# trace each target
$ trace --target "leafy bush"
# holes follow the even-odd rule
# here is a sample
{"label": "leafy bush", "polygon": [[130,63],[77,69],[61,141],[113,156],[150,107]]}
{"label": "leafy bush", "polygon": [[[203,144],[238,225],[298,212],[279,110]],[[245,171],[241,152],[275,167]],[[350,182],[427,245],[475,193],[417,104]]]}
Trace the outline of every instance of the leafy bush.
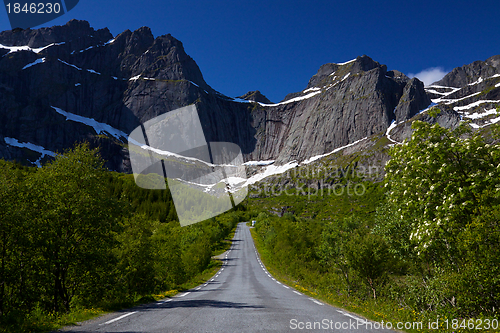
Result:
{"label": "leafy bush", "polygon": [[[478,131],[473,133],[467,123],[462,123],[455,131],[417,121],[413,124],[414,132],[410,141],[391,149],[392,158],[386,165],[387,204],[380,208],[377,229],[391,245],[391,250],[405,260],[414,262],[415,266],[421,265],[425,268],[421,272],[426,292],[415,288],[415,295],[408,297],[418,299],[432,293],[433,300],[410,302],[421,309],[436,309],[441,306],[447,307],[461,315],[475,316],[481,313],[493,313],[499,306],[498,294],[499,288],[500,238],[498,220],[500,209],[500,145],[488,144]],[[436,282],[429,286],[428,281]]]}
{"label": "leafy bush", "polygon": [[55,160],[40,168],[25,168],[10,162],[0,161],[0,327],[28,327],[40,318],[54,322],[59,314],[75,309],[131,304],[140,301],[152,300],[151,294],[176,289],[209,267],[213,250],[220,247],[233,228],[249,214],[241,207],[193,226],[180,227],[169,191],[144,190],[136,186],[131,175],[122,175],[105,170],[97,150],[90,149],[87,144],[81,144],[59,156]]}

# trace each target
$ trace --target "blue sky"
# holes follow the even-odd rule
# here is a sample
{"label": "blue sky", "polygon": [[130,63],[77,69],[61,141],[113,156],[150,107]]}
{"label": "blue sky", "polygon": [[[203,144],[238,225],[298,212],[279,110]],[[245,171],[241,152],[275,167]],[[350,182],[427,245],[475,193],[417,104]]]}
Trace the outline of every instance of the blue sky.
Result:
{"label": "blue sky", "polygon": [[[239,96],[251,90],[259,90],[274,102],[280,101],[288,93],[303,90],[321,65],[330,62],[344,62],[364,54],[383,64],[408,74],[414,74],[434,67],[446,72],[455,67],[500,54],[500,0],[486,0],[474,3],[470,1],[406,0],[295,1],[182,0],[178,1],[160,0],[129,1],[125,0],[81,0],[71,12],[43,26],[61,25],[74,18],[87,20],[95,29],[108,27],[114,36],[127,29],[134,30],[142,26],[149,26],[155,36],[169,33],[183,42],[186,52],[197,62],[208,84],[217,90],[229,96]],[[0,9],[0,30],[10,30],[5,9]]]}

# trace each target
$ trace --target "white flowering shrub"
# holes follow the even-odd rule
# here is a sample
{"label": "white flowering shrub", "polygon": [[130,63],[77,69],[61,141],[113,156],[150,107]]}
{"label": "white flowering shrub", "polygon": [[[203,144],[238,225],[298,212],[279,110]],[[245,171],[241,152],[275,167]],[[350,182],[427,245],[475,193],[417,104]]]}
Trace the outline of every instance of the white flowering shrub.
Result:
{"label": "white flowering shrub", "polygon": [[449,130],[436,124],[432,125],[417,120],[412,126],[414,130],[411,140],[390,149],[391,160],[386,165],[385,185],[387,189],[387,225],[380,226],[389,237],[403,237],[395,242],[399,244],[406,244],[406,249],[421,257],[454,263],[461,254],[461,238],[477,217],[483,215],[488,208],[499,204],[500,192],[500,146],[487,144],[480,134],[471,132],[469,125],[464,123],[455,130]]}

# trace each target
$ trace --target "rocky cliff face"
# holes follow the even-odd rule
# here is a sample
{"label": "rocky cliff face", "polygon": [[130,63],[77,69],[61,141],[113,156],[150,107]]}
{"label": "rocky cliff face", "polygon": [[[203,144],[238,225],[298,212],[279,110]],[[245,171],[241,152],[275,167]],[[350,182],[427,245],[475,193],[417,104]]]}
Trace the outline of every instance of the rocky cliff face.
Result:
{"label": "rocky cliff face", "polygon": [[276,159],[279,164],[292,160],[301,161],[309,157],[326,153],[336,148],[386,130],[392,122],[408,120],[431,103],[426,94],[422,83],[416,79],[411,80],[403,74],[395,71],[387,71],[386,65],[381,65],[366,56],[362,56],[350,62],[342,64],[326,64],[312,77],[305,91],[288,95],[283,102],[273,105],[255,105],[253,112],[253,126],[257,131],[257,146],[250,158],[261,160]]}
{"label": "rocky cliff face", "polygon": [[[62,26],[33,30],[19,30],[0,32],[0,157],[25,163],[41,163],[55,152],[71,147],[75,142],[86,140],[100,147],[110,169],[130,172],[126,136],[140,124],[166,112],[195,103],[207,141],[224,141],[236,143],[241,147],[245,160],[276,160],[276,164],[283,164],[293,160],[301,161],[378,133],[385,133],[393,121],[400,125],[392,130],[400,139],[412,133],[405,124],[431,103],[431,97],[440,105],[446,105],[445,99],[452,98],[459,105],[465,104],[463,97],[482,89],[483,97],[496,98],[498,94],[494,75],[498,72],[499,56],[455,70],[443,79],[439,86],[425,88],[418,79],[411,79],[396,70],[390,70],[365,55],[343,64],[324,64],[310,80],[305,90],[288,95],[281,103],[273,104],[257,90],[234,100],[217,92],[208,85],[194,60],[186,54],[181,42],[169,35],[154,38],[149,28],[144,27],[132,32],[127,30],[114,38],[107,29],[94,30],[87,22],[73,20]],[[460,119],[459,111],[443,106],[442,121],[453,127]]]}
{"label": "rocky cliff face", "polygon": [[[438,108],[441,112],[434,119],[425,112],[410,120],[418,119],[432,123],[436,122],[445,127],[452,128],[456,127],[463,121],[469,121],[471,127],[478,129],[500,121],[496,109],[500,104],[500,54],[489,58],[485,61],[476,61],[470,64],[454,69],[442,79],[425,88],[426,94],[431,98],[434,107]],[[399,142],[411,137],[411,121],[400,124],[391,130],[391,137]]]}
{"label": "rocky cliff face", "polygon": [[492,76],[500,72],[500,54],[489,58],[485,61],[476,61],[470,64],[455,68],[442,79],[434,83],[434,85],[449,87],[461,88],[478,81],[480,78],[484,79]]}
{"label": "rocky cliff face", "polygon": [[[6,31],[0,34],[0,156],[9,159],[16,159],[23,162],[43,157],[28,148],[22,148],[22,143],[29,143],[53,152],[71,147],[77,141],[90,140],[102,145],[102,138],[96,140],[97,130],[81,121],[66,121],[65,116],[56,112],[53,106],[87,119],[91,119],[128,133],[141,123],[162,113],[196,102],[203,95],[215,94],[214,90],[206,84],[196,62],[185,53],[181,42],[169,35],[154,38],[149,28],[141,28],[134,32],[126,31],[114,38],[107,29],[93,30],[87,22],[73,20],[62,26],[33,30]],[[122,144],[123,139],[115,138],[103,156],[112,162],[109,167],[116,170],[127,171],[127,166],[122,161],[127,159],[127,153]],[[7,144],[6,138],[16,139],[21,145]]]}

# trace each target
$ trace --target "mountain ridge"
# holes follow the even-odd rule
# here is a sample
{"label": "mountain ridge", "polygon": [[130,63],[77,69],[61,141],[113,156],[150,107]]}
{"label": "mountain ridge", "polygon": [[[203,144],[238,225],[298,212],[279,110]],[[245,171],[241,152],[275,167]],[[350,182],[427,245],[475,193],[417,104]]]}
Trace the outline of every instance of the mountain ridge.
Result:
{"label": "mountain ridge", "polygon": [[[196,62],[185,52],[182,43],[169,34],[155,37],[146,26],[133,31],[126,30],[114,37],[105,29],[93,30],[88,22],[72,20],[65,25],[34,30],[0,32],[0,125],[0,157],[31,164],[46,160],[49,155],[7,143],[11,139],[41,147],[48,151],[64,151],[76,142],[86,140],[101,148],[109,169],[130,173],[130,165],[124,137],[116,136],[92,127],[87,120],[78,122],[73,119],[90,119],[110,126],[124,133],[129,133],[140,124],[161,114],[191,104],[196,104],[207,141],[224,141],[236,143],[241,147],[245,161],[265,161],[274,160],[276,164],[285,164],[295,160],[300,162],[389,130],[394,140],[401,141],[411,135],[411,129],[406,123],[418,116],[431,122],[435,121],[420,113],[434,103],[444,110],[437,119],[447,126],[455,126],[464,115],[448,105],[464,106],[466,102],[476,101],[479,97],[468,100],[468,96],[489,90],[483,96],[494,99],[498,94],[496,77],[498,56],[451,73],[443,83],[460,82],[463,73],[474,73],[475,81],[461,88],[431,86],[426,88],[416,77],[411,79],[397,70],[391,70],[365,55],[341,64],[331,63],[321,66],[303,91],[288,94],[282,102],[273,104],[257,90],[234,99],[217,92],[206,83]],[[75,115],[71,120],[56,112],[54,107]],[[481,77],[492,73],[492,78]]]}

